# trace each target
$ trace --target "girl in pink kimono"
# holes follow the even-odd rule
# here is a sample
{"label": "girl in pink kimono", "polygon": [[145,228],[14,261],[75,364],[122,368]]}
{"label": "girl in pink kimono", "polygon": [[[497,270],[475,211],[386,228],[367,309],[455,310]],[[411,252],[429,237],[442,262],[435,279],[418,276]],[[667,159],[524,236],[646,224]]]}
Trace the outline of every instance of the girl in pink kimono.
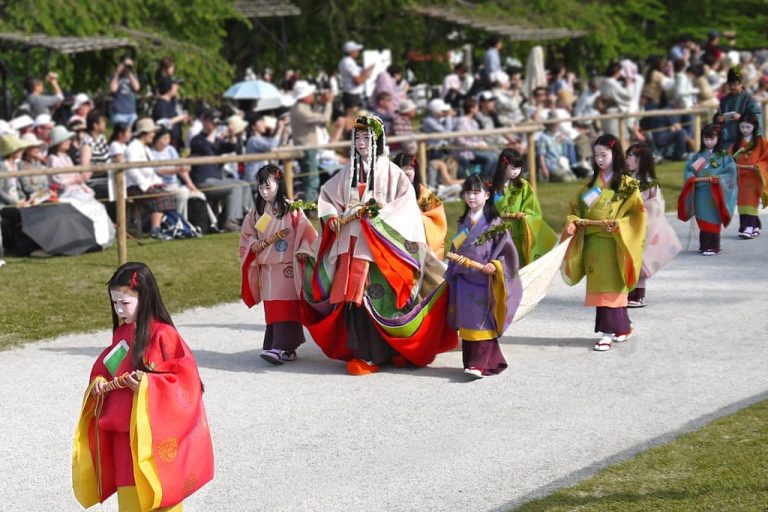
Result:
{"label": "girl in pink kimono", "polygon": [[639,187],[646,211],[646,235],[643,258],[640,275],[636,288],[629,293],[627,307],[632,308],[645,307],[645,297],[646,281],[671,260],[682,250],[682,246],[677,236],[665,215],[665,204],[661,189],[657,181],[652,153],[649,147],[643,144],[634,144],[626,151],[627,165],[633,177],[639,181]]}
{"label": "girl in pink kimono", "polygon": [[278,365],[286,361],[295,361],[297,357],[296,349],[305,341],[299,313],[300,308],[299,295],[302,286],[303,264],[307,256],[311,254],[311,245],[317,237],[317,233],[300,208],[294,208],[293,204],[287,197],[284,175],[280,169],[273,165],[266,165],[259,170],[256,177],[258,192],[255,206],[246,216],[243,222],[240,240],[240,252],[242,283],[242,299],[249,308],[263,301],[267,326],[261,356],[267,362]]}

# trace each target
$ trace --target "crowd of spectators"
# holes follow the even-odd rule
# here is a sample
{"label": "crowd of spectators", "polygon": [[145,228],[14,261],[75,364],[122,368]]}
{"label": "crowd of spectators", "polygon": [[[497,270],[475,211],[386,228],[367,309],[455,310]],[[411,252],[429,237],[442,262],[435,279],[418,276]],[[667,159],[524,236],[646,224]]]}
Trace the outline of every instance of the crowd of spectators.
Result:
{"label": "crowd of spectators", "polygon": [[[147,217],[151,237],[168,239],[160,226],[166,215],[178,216],[204,231],[236,231],[253,202],[256,171],[270,160],[224,165],[207,163],[186,167],[163,166],[163,161],[185,157],[264,153],[285,145],[308,146],[348,140],[355,118],[364,110],[382,118],[387,136],[460,132],[458,136],[427,141],[428,177],[426,184],[446,199],[457,196],[463,178],[474,172],[490,179],[500,150],[513,148],[522,154],[535,151],[536,171],[542,181],[569,181],[591,175],[591,142],[602,133],[624,136],[627,141],[649,143],[657,159],[683,160],[695,149],[692,115],[680,112],[701,106],[718,116],[722,98],[743,93],[757,100],[768,99],[768,51],[738,51],[734,34],[726,34],[727,44],[720,44],[720,34],[713,32],[704,44],[682,35],[666,55],[651,56],[641,63],[626,58],[586,77],[577,77],[564,62],[554,61],[545,69],[543,49],[534,47],[525,66],[517,59],[505,57],[503,39],[491,37],[474,72],[466,61],[455,64],[441,82],[420,93],[410,71],[394,64],[375,74],[375,66],[363,67],[360,61],[363,45],[351,40],[343,45],[337,69],[310,77],[290,69],[279,83],[268,69],[257,78],[275,83],[286,101],[269,112],[236,102],[198,106],[193,118],[182,105],[183,81],[176,76],[172,59],[162,59],[154,76],[152,97],[147,100],[130,55],[123,55],[108,81],[109,101],[95,102],[87,93],[64,94],[55,72],[25,80],[27,92],[11,120],[0,120],[0,172],[121,162],[146,162],[146,166],[126,172],[127,191]],[[115,200],[109,175],[82,173],[0,180],[0,207],[18,208],[73,195],[109,202]],[[307,148],[296,162],[296,195],[315,202],[320,184],[349,161],[349,152]],[[545,129],[534,137],[535,147],[527,147],[526,138],[512,133],[488,135],[480,131],[514,126],[530,122],[545,123]],[[583,117],[669,108],[668,116],[630,118],[624,125],[615,120],[594,121]],[[391,143],[391,152],[416,153],[415,141]]]}

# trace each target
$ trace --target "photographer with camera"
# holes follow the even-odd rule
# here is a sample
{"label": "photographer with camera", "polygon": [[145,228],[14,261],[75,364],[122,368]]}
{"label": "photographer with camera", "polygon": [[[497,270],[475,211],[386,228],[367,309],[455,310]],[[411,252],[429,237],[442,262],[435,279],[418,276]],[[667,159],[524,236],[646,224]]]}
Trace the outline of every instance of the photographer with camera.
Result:
{"label": "photographer with camera", "polygon": [[35,118],[42,114],[49,114],[61,103],[64,98],[63,94],[58,82],[58,75],[54,72],[48,72],[45,79],[52,87],[54,95],[43,95],[44,85],[42,80],[36,77],[30,77],[26,79],[25,86],[29,95],[25,98],[25,102],[28,106],[32,117]]}
{"label": "photographer with camera", "polygon": [[113,125],[119,122],[132,126],[135,122],[137,118],[136,99],[136,95],[140,90],[140,84],[133,72],[134,61],[129,55],[123,55],[118,66],[109,83],[109,88],[112,95],[112,102],[110,107],[111,119]]}

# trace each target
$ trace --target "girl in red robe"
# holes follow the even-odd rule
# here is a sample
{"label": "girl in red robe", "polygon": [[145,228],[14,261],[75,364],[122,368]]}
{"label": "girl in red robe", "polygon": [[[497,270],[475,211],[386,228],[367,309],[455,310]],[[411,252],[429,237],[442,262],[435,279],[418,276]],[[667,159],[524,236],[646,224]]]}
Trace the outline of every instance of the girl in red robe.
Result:
{"label": "girl in red robe", "polygon": [[156,281],[149,268],[144,263],[130,262],[119,267],[107,283],[112,307],[113,341],[98,357],[92,369],[73,445],[73,489],[79,503],[86,508],[104,501],[116,492],[120,511],[182,510],[181,501],[213,478],[213,454],[210,434],[202,401],[203,386],[192,353],[177,331],[163,303]]}

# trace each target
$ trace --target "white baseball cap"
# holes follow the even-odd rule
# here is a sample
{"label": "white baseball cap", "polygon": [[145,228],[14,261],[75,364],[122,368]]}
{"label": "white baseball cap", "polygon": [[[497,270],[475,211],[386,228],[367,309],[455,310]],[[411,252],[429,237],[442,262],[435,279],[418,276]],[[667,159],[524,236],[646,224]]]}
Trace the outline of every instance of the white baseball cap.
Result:
{"label": "white baseball cap", "polygon": [[35,119],[33,126],[35,127],[48,126],[53,126],[53,122],[51,116],[48,114],[39,114]]}
{"label": "white baseball cap", "polygon": [[429,102],[428,107],[429,111],[434,113],[445,112],[450,110],[451,108],[443,99],[439,98],[435,98]]}
{"label": "white baseball cap", "polygon": [[344,53],[350,53],[350,52],[362,50],[364,47],[363,45],[351,40],[346,42],[345,42],[342,48]]}
{"label": "white baseball cap", "polygon": [[72,110],[76,110],[86,103],[93,105],[93,103],[87,94],[83,93],[78,93],[75,97],[72,108]]}
{"label": "white baseball cap", "polygon": [[294,83],[293,90],[293,99],[299,100],[308,96],[314,93],[316,89],[316,87],[304,80],[300,80]]}
{"label": "white baseball cap", "polygon": [[11,120],[9,124],[12,129],[16,131],[23,130],[21,129],[27,128],[34,125],[34,120],[28,115],[24,114]]}

